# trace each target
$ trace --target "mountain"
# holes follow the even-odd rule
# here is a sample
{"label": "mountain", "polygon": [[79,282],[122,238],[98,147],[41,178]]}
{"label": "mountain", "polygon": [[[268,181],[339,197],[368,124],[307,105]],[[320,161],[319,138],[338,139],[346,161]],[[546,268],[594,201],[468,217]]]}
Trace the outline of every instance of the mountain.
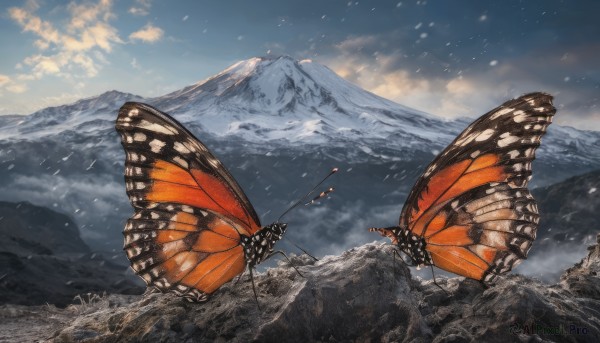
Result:
{"label": "mountain", "polygon": [[58,213],[47,208],[33,205],[27,202],[16,203],[0,201],[0,251],[13,253],[26,256],[32,254],[50,255],[55,253],[62,254],[78,254],[91,252],[89,247],[81,240],[77,226],[68,216]]}
{"label": "mountain", "polygon": [[[264,224],[269,224],[334,166],[341,171],[328,182],[337,188],[332,196],[316,205],[292,211],[285,219],[290,224],[287,237],[317,255],[337,253],[362,243],[379,239],[365,229],[376,223],[394,225],[408,192],[427,164],[470,122],[466,119],[445,120],[395,103],[363,90],[340,77],[326,67],[310,60],[298,61],[285,56],[255,58],[240,62],[210,78],[166,95],[150,98],[112,91],[71,104],[44,109],[0,127],[0,200],[24,200],[50,207],[59,206],[72,216],[81,229],[82,238],[94,249],[106,251],[126,262],[121,251],[123,225],[132,212],[127,199],[123,180],[124,154],[114,127],[117,110],[126,101],[143,101],[173,115],[206,144],[224,163],[246,192]],[[547,186],[577,174],[600,168],[600,133],[551,125],[534,162],[532,186]],[[297,250],[284,240],[278,247],[287,251]]]}
{"label": "mountain", "polygon": [[541,213],[540,226],[547,229],[538,233],[538,239],[543,241],[548,240],[554,240],[563,244],[588,245],[593,241],[595,236],[600,230],[600,169],[592,172],[570,178],[562,182],[545,187],[534,189],[532,193],[538,202],[538,206]]}
{"label": "mountain", "polygon": [[585,254],[587,246],[593,243],[600,230],[600,192],[600,169],[592,172],[572,177],[552,185],[532,189],[532,193],[537,202],[540,218],[536,239],[531,250],[527,261],[519,265],[515,271],[534,276],[546,281],[555,281],[565,269],[578,259]]}
{"label": "mountain", "polygon": [[[338,142],[347,139],[386,137],[400,132],[411,133],[418,141],[439,139],[446,140],[452,138],[447,131],[438,130],[441,119],[398,104],[370,93],[344,80],[328,68],[310,60],[295,61],[288,56],[276,58],[255,58],[237,63],[211,78],[150,101],[165,111],[178,114],[183,121],[194,121],[199,117],[204,118],[202,124],[206,131],[222,136],[234,135],[250,141],[278,140],[282,139],[301,144],[322,144],[328,142]],[[450,122],[455,131],[459,127]]]}
{"label": "mountain", "polygon": [[0,202],[0,304],[13,304],[38,305],[51,303],[63,307],[73,303],[74,297],[81,294],[103,292],[129,294],[140,294],[143,290],[138,279],[122,265],[105,258],[100,253],[92,253],[87,245],[82,241],[77,227],[69,216],[57,212],[51,209],[24,202],[17,203]]}

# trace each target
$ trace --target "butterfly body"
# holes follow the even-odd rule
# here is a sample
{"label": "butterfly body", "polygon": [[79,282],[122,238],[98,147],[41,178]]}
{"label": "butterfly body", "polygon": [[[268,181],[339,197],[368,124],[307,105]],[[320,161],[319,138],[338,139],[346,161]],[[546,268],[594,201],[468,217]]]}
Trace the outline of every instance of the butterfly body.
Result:
{"label": "butterfly body", "polygon": [[252,268],[256,265],[267,259],[273,252],[273,248],[276,242],[280,240],[283,236],[287,227],[287,223],[279,223],[277,222],[262,228],[257,232],[251,236],[246,236],[242,235],[241,240],[241,244],[244,250],[245,257],[248,268]]}
{"label": "butterfly body", "polygon": [[555,112],[550,94],[532,93],[510,101],[487,113],[472,123],[445,149],[434,159],[417,181],[410,193],[401,212],[398,227],[376,228],[369,229],[389,238],[417,265],[433,265],[450,272],[485,282],[492,282],[496,276],[508,272],[525,258],[535,239],[539,216],[537,206],[527,187],[532,174],[531,163],[535,157],[535,152]]}
{"label": "butterfly body", "polygon": [[263,227],[252,205],[233,177],[203,143],[172,117],[146,104],[130,102],[121,106],[116,124],[125,153],[125,184],[127,193],[135,212],[128,220],[124,230],[124,249],[133,269],[149,286],[164,292],[173,292],[192,301],[204,301],[224,284],[268,258],[273,252],[273,247],[285,232],[288,224],[277,222]]}
{"label": "butterfly body", "polygon": [[410,258],[413,265],[416,266],[432,265],[431,257],[426,249],[426,243],[425,239],[413,233],[406,228],[403,228],[399,226],[392,226],[394,227],[380,228],[371,228],[370,232],[379,232],[382,236],[389,237],[392,241],[403,253]]}

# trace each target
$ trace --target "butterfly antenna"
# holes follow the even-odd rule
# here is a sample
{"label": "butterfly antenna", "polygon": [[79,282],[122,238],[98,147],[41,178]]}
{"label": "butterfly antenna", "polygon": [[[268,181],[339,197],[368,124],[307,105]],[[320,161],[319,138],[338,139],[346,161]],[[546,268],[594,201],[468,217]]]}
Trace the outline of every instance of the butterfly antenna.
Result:
{"label": "butterfly antenna", "polygon": [[310,257],[316,261],[320,261],[318,259],[309,253],[307,251],[285,236],[284,237],[284,238],[297,248]]}
{"label": "butterfly antenna", "polygon": [[320,199],[327,196],[327,195],[335,190],[333,189],[335,188],[331,187],[326,190],[322,192],[317,196],[311,200],[311,201],[304,204],[306,206],[313,204]]}
{"label": "butterfly antenna", "polygon": [[[290,207],[285,211],[283,213],[277,220],[277,222],[281,222],[280,221],[286,214],[299,205],[309,196],[314,192],[317,187],[318,187],[331,176],[339,170],[338,168],[333,168],[327,176],[326,176],[315,186],[306,194]],[[330,188],[326,191],[321,193],[320,195],[324,193],[326,194],[322,195],[325,196],[332,191],[333,191],[333,188]],[[321,196],[319,196],[314,199],[313,198],[313,202],[320,198]]]}

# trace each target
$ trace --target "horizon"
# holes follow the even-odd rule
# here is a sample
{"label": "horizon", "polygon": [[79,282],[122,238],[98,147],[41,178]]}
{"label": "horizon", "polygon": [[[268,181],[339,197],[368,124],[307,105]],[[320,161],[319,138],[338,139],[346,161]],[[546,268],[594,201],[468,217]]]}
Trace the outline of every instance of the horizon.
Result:
{"label": "horizon", "polygon": [[596,61],[600,58],[599,40],[600,28],[594,24],[593,8],[600,8],[600,4],[591,1],[563,4],[559,0],[521,4],[517,0],[503,3],[459,1],[450,7],[419,1],[387,1],[376,5],[342,1],[327,3],[311,1],[281,3],[269,0],[263,0],[260,7],[239,0],[230,5],[189,2],[166,4],[148,0],[117,2],[110,0],[71,1],[48,0],[44,1],[29,0],[0,7],[1,42],[12,48],[0,64],[0,115],[16,114],[27,115],[44,108],[59,106],[99,95],[111,89],[148,98],[164,95],[211,77],[237,62],[260,56],[289,56],[297,60],[309,59],[326,66],[346,80],[368,91],[399,104],[444,118],[477,117],[507,100],[528,92],[541,91],[553,94],[558,112],[556,124],[586,130],[600,131],[599,89],[600,80]]}

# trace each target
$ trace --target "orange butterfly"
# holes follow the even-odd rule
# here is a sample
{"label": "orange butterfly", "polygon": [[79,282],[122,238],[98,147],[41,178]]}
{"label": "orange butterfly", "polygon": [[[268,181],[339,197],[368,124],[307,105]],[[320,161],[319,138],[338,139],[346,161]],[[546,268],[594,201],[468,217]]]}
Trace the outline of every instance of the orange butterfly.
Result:
{"label": "orange butterfly", "polygon": [[550,95],[542,93],[532,93],[507,102],[479,118],[463,131],[443,152],[438,155],[415,184],[402,210],[398,226],[369,229],[389,238],[418,266],[432,265],[453,273],[484,282],[490,282],[498,275],[509,271],[526,257],[535,237],[539,217],[536,203],[527,188],[527,184],[531,177],[531,163],[541,139],[556,112]]}
{"label": "orange butterfly", "polygon": [[287,224],[278,222],[262,227],[254,209],[239,185],[218,159],[214,157],[202,143],[172,117],[146,104],[129,102],[121,107],[116,123],[126,153],[125,172],[126,191],[136,212],[128,221],[124,230],[125,241],[124,248],[134,270],[147,284],[163,292],[171,291],[192,301],[205,301],[212,292],[244,271],[247,266],[250,270],[273,253],[273,246],[284,234]]}

